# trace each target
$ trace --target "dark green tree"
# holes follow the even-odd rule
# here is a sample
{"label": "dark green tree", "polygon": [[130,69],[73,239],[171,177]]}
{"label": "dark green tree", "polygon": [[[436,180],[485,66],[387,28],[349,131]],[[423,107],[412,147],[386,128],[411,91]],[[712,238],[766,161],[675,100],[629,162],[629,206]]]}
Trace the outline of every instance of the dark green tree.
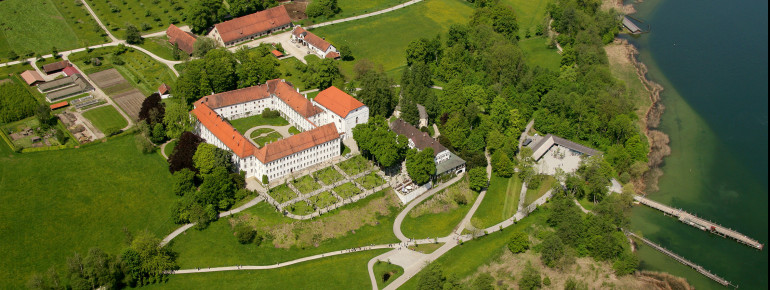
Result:
{"label": "dark green tree", "polygon": [[507,178],[512,176],[514,172],[513,169],[513,165],[510,159],[507,154],[506,154],[501,150],[497,150],[492,156],[491,161],[492,167],[495,172],[498,176]]}
{"label": "dark green tree", "polygon": [[173,191],[176,195],[180,196],[184,196],[196,190],[195,185],[195,172],[192,171],[186,168],[185,168],[173,173],[174,184],[173,185]]}
{"label": "dark green tree", "polygon": [[194,33],[204,33],[208,28],[212,26],[223,18],[225,14],[222,1],[212,0],[197,0],[189,5],[186,10],[187,18],[187,23],[189,23]]}
{"label": "dark green tree", "polygon": [[356,81],[360,82],[361,90],[357,92],[358,99],[369,107],[371,116],[377,115],[387,117],[391,115],[397,103],[397,99],[394,91],[392,87],[393,82],[384,72],[380,66],[377,70],[371,67],[366,67],[370,62],[362,60],[356,64],[356,70],[357,72]]}
{"label": "dark green tree", "polygon": [[142,38],[139,30],[133,25],[132,24],[128,24],[126,28],[125,36],[127,44],[139,44],[143,42],[143,38]]}
{"label": "dark green tree", "polygon": [[487,187],[488,180],[487,178],[486,169],[482,167],[476,167],[469,170],[468,174],[469,178],[469,185],[470,189],[478,192]]}
{"label": "dark green tree", "polygon": [[348,45],[344,44],[339,47],[339,51],[341,59],[345,61],[351,61],[355,59],[352,53],[352,51]]}
{"label": "dark green tree", "polygon": [[530,241],[527,234],[520,231],[517,231],[512,234],[512,236],[507,246],[509,250],[513,253],[522,253],[529,249],[530,245]]}
{"label": "dark green tree", "polygon": [[551,234],[544,240],[541,246],[541,260],[546,266],[551,267],[555,267],[564,255],[564,245],[560,237],[555,234]]}
{"label": "dark green tree", "polygon": [[406,165],[407,171],[410,177],[416,184],[421,185],[427,183],[436,172],[436,167],[433,148],[428,147],[420,151],[413,149],[408,150],[406,156]]}

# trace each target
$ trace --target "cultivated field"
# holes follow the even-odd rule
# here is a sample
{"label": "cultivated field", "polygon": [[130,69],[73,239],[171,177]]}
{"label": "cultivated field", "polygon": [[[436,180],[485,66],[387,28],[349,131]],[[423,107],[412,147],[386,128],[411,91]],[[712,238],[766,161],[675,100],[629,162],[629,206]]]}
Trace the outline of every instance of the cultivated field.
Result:
{"label": "cultivated field", "polygon": [[93,81],[97,86],[103,90],[107,89],[110,87],[125,83],[128,83],[120,74],[117,70],[113,68],[88,75]]}
{"label": "cultivated field", "polygon": [[142,103],[146,96],[138,90],[134,89],[133,90],[112,96],[111,97],[120,108],[134,120],[138,120],[138,114],[141,108]]}
{"label": "cultivated field", "polygon": [[138,120],[138,114],[145,96],[142,92],[132,87],[130,83],[123,77],[117,69],[114,68],[90,74],[89,76],[96,84],[100,88],[113,99],[116,104],[134,120]]}
{"label": "cultivated field", "polygon": [[176,196],[171,191],[172,177],[168,171],[166,161],[156,154],[143,154],[136,149],[132,135],[81,148],[22,154],[12,154],[4,142],[0,142],[0,200],[4,207],[0,213],[2,242],[0,246],[3,268],[0,272],[0,280],[3,288],[22,289],[33,272],[44,272],[52,266],[63,272],[67,258],[78,252],[83,256],[89,248],[97,246],[111,254],[118,255],[124,246],[124,228],[133,233],[145,229],[159,236],[170,233],[175,226],[168,216]]}

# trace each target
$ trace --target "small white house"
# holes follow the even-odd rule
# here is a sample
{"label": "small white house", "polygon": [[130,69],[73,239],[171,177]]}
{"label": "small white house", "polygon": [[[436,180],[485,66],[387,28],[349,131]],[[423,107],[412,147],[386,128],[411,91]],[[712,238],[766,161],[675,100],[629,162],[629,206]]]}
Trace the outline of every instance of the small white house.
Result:
{"label": "small white house", "polygon": [[329,58],[336,59],[340,57],[340,55],[336,47],[335,47],[324,39],[319,37],[312,33],[299,26],[295,26],[292,32],[291,38],[292,42],[298,43],[304,46],[307,46],[309,50],[313,53],[317,55],[321,58]]}

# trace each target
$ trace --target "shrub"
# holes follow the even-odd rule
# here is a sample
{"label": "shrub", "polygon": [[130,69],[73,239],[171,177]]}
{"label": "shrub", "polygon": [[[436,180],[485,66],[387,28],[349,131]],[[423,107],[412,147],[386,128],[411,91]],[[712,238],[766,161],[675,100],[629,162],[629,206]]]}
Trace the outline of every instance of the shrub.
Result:
{"label": "shrub", "polygon": [[236,224],[235,229],[234,228],[236,237],[241,244],[246,244],[251,243],[256,235],[256,232],[251,226],[244,222],[239,222],[241,223]]}
{"label": "shrub", "polygon": [[513,253],[520,253],[524,252],[530,248],[530,242],[527,234],[522,232],[518,231],[513,234],[512,240],[507,245],[509,250]]}
{"label": "shrub", "polygon": [[280,114],[278,110],[265,109],[261,114],[262,117],[267,119],[271,118],[275,118],[280,117]]}
{"label": "shrub", "polygon": [[155,146],[148,140],[143,136],[140,134],[138,134],[134,136],[136,146],[138,150],[145,154],[151,153],[155,151]]}

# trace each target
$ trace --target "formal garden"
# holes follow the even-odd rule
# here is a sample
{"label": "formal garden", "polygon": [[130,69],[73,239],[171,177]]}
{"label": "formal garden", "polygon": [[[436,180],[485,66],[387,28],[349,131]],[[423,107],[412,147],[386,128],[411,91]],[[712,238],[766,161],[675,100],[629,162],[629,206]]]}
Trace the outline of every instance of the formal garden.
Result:
{"label": "formal garden", "polygon": [[297,197],[297,195],[287,184],[283,184],[270,189],[268,193],[274,199],[279,203],[283,203],[291,200]]}
{"label": "formal garden", "polygon": [[361,193],[361,191],[356,185],[351,182],[347,182],[336,187],[333,190],[337,195],[344,199],[350,198],[360,193]]}
{"label": "formal garden", "polygon": [[353,157],[338,164],[339,168],[343,170],[348,176],[354,176],[370,169],[371,167],[368,160],[366,160],[362,155],[357,155]]}
{"label": "formal garden", "polygon": [[385,184],[386,182],[383,178],[378,175],[376,171],[374,171],[357,179],[355,181],[365,189],[371,189],[378,186]]}
{"label": "formal garden", "polygon": [[321,188],[321,185],[316,182],[313,177],[309,175],[305,175],[297,179],[292,180],[292,184],[299,192],[303,194],[307,194],[317,190]]}
{"label": "formal garden", "polygon": [[311,204],[314,208],[319,209],[326,208],[340,201],[329,191],[325,191],[313,196],[312,196],[307,199]]}
{"label": "formal garden", "polygon": [[338,171],[332,166],[330,166],[323,169],[317,171],[313,173],[313,176],[324,184],[327,185],[331,185],[335,183],[344,179],[345,177]]}

